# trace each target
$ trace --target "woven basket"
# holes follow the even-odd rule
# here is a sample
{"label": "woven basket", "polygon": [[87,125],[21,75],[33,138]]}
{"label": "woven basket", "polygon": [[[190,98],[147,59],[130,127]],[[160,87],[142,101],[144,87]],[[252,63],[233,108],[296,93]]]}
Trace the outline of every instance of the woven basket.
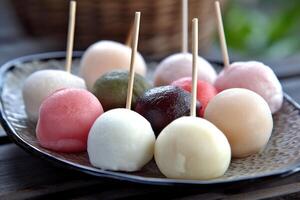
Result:
{"label": "woven basket", "polygon": [[[124,42],[134,18],[134,11],[142,11],[140,34],[139,50],[148,56],[159,58],[171,53],[180,51],[181,47],[181,0],[78,0],[75,40],[75,49],[81,50],[86,48],[92,43],[102,39],[114,40]],[[29,0],[23,1],[17,0],[13,0],[13,4],[19,17],[27,32],[33,36],[51,36],[58,40],[61,47],[65,46],[67,32],[68,12],[68,5],[69,1],[63,0]],[[209,0],[189,0],[189,23],[193,17],[199,17],[199,47],[201,51],[205,50],[211,44],[212,33],[215,28],[213,5],[213,1]]]}

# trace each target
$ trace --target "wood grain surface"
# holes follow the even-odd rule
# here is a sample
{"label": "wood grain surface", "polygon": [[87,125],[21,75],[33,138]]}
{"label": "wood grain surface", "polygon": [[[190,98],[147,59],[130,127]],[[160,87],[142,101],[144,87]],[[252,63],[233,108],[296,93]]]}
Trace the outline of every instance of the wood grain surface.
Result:
{"label": "wood grain surface", "polygon": [[300,174],[281,178],[269,178],[257,181],[247,182],[243,182],[236,184],[215,186],[211,187],[180,187],[154,186],[135,184],[105,179],[100,179],[74,171],[56,167],[45,161],[30,155],[13,144],[0,145],[0,199],[26,199],[39,198],[90,199],[122,199],[126,197],[130,197],[136,199],[143,199],[163,197],[170,199],[218,199],[222,198],[229,199],[256,199],[278,197],[285,195],[292,197],[293,194],[299,192],[300,188]]}

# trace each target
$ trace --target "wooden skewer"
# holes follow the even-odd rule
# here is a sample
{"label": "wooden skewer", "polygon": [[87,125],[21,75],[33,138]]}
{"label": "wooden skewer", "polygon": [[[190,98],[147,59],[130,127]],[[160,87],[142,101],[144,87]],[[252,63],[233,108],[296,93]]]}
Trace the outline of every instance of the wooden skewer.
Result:
{"label": "wooden skewer", "polygon": [[190,116],[195,117],[196,117],[196,112],[197,94],[197,87],[198,67],[198,62],[197,64],[198,58],[198,19],[196,18],[195,17],[192,21],[192,62],[192,100],[190,110]]}
{"label": "wooden skewer", "polygon": [[215,9],[217,21],[218,28],[218,32],[221,45],[221,49],[225,68],[229,67],[230,63],[227,47],[225,35],[224,30],[220,5],[219,1],[215,1]]}
{"label": "wooden skewer", "polygon": [[135,19],[134,21],[132,41],[131,48],[131,55],[130,68],[130,72],[129,77],[127,94],[126,107],[127,109],[131,109],[132,96],[134,81],[134,75],[135,71],[134,67],[135,59],[137,53],[138,39],[139,35],[140,17],[140,12],[136,12],[135,15]]}
{"label": "wooden skewer", "polygon": [[182,0],[182,53],[187,53],[188,51],[188,0]]}
{"label": "wooden skewer", "polygon": [[66,61],[65,67],[67,72],[71,73],[72,58],[73,48],[74,38],[75,24],[76,6],[76,1],[71,1],[70,4],[69,19],[67,44]]}

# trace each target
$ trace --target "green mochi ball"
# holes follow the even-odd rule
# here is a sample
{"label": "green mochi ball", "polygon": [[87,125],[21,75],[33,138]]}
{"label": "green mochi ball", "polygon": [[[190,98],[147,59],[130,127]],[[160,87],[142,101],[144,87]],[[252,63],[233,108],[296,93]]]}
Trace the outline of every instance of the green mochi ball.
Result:
{"label": "green mochi ball", "polygon": [[[126,106],[127,90],[128,86],[129,72],[126,70],[115,70],[105,74],[98,78],[93,86],[93,93],[98,99],[102,105],[105,111],[116,108],[123,108]],[[133,90],[132,103],[132,108],[135,108],[137,98],[142,95],[146,90],[151,88],[151,86],[144,77],[136,73],[135,73]]]}

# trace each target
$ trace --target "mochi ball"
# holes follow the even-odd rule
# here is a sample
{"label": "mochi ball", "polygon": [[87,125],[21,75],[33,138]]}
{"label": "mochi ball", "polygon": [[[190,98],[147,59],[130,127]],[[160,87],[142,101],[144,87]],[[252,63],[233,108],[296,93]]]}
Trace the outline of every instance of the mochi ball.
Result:
{"label": "mochi ball", "polygon": [[[83,55],[80,66],[80,75],[86,82],[88,89],[91,90],[95,82],[99,77],[108,72],[112,70],[119,69],[125,69],[129,70],[130,66],[131,52],[131,48],[120,43],[112,41],[108,41],[104,40],[105,41],[100,41],[95,43],[88,48]],[[143,76],[145,76],[147,69],[146,64],[141,54],[137,53],[135,63],[135,72]]]}
{"label": "mochi ball", "polygon": [[57,91],[45,99],[42,104],[40,110],[38,123],[36,129],[36,135],[40,145],[45,148],[59,152],[63,152],[70,153],[86,151],[88,134],[94,122],[103,112],[102,106],[96,97],[91,93],[86,90],[70,88],[68,89],[64,89]]}
{"label": "mochi ball", "polygon": [[240,62],[232,63],[229,67],[224,69],[219,75],[215,82],[215,86],[218,91],[222,91],[226,89],[233,88],[243,88],[251,90],[255,92],[264,98],[264,99],[268,104],[270,108],[272,113],[276,112],[281,108],[283,101],[283,94],[282,87],[278,79],[271,68],[267,66],[260,62],[252,61],[247,62]]}
{"label": "mochi ball", "polygon": [[166,127],[159,135],[155,144],[155,160],[160,171],[168,178],[187,179],[192,179],[203,180],[216,178],[223,175],[228,168],[231,158],[231,151],[230,146],[225,136],[218,128],[208,121],[204,119],[196,117],[182,117],[175,120]]}
{"label": "mochi ball", "polygon": [[88,139],[88,148],[87,148],[90,161],[93,166],[106,170],[121,171],[125,171],[130,172],[139,170],[152,159],[153,155],[155,140],[155,136],[150,124],[146,119],[137,113],[128,109],[120,108],[116,108],[108,111],[101,115],[94,123],[90,131]]}
{"label": "mochi ball", "polygon": [[[137,100],[135,110],[137,112],[147,119],[150,123],[157,136],[161,131],[165,127],[174,120],[180,117],[185,116],[190,114],[190,106],[192,98],[191,94],[182,89],[178,87],[168,85],[170,86],[163,86],[152,88],[148,90]],[[197,102],[197,109],[201,108],[201,102]]]}
{"label": "mochi ball", "polygon": [[57,90],[64,88],[77,88],[86,89],[86,86],[84,80],[77,76],[71,74],[65,71],[59,70],[54,70],[48,69],[50,70],[43,70],[37,71],[31,74],[25,81],[23,85],[22,90],[23,98],[25,106],[25,110],[29,119],[34,122],[37,122],[39,114],[39,109],[42,102],[45,98]]}
{"label": "mochi ball", "polygon": [[[192,54],[188,53],[178,53],[170,56],[166,58],[158,65],[156,70],[154,74],[154,85],[157,86],[169,85],[170,84],[174,81],[180,78],[185,77],[191,77],[192,75]],[[216,72],[210,63],[206,61],[206,60],[199,56],[198,57],[198,80],[202,80],[208,82],[208,83],[213,84],[217,76]]]}
{"label": "mochi ball", "polygon": [[272,133],[273,123],[272,114],[266,101],[261,96],[250,90],[238,88],[225,90],[214,97],[209,103],[205,111],[204,117],[218,127],[226,136],[231,146],[233,157],[245,157],[261,151],[266,145]]}
{"label": "mochi ball", "polygon": [[[204,112],[208,103],[217,93],[217,91],[213,85],[204,81],[198,80],[197,83],[197,100],[202,103],[199,111],[199,116],[202,117],[204,116]],[[185,91],[192,92],[192,78],[190,77],[184,77],[172,82],[172,85],[177,86],[185,90]]]}
{"label": "mochi ball", "polygon": [[[105,111],[116,108],[124,108],[126,105],[127,94],[129,75],[130,77],[128,70],[114,70],[101,76],[95,83],[93,87],[93,94],[98,98],[102,105]],[[132,107],[135,107],[137,99],[144,94],[147,89],[151,88],[151,86],[146,79],[138,74],[135,74],[134,79],[133,91],[132,96]]]}

